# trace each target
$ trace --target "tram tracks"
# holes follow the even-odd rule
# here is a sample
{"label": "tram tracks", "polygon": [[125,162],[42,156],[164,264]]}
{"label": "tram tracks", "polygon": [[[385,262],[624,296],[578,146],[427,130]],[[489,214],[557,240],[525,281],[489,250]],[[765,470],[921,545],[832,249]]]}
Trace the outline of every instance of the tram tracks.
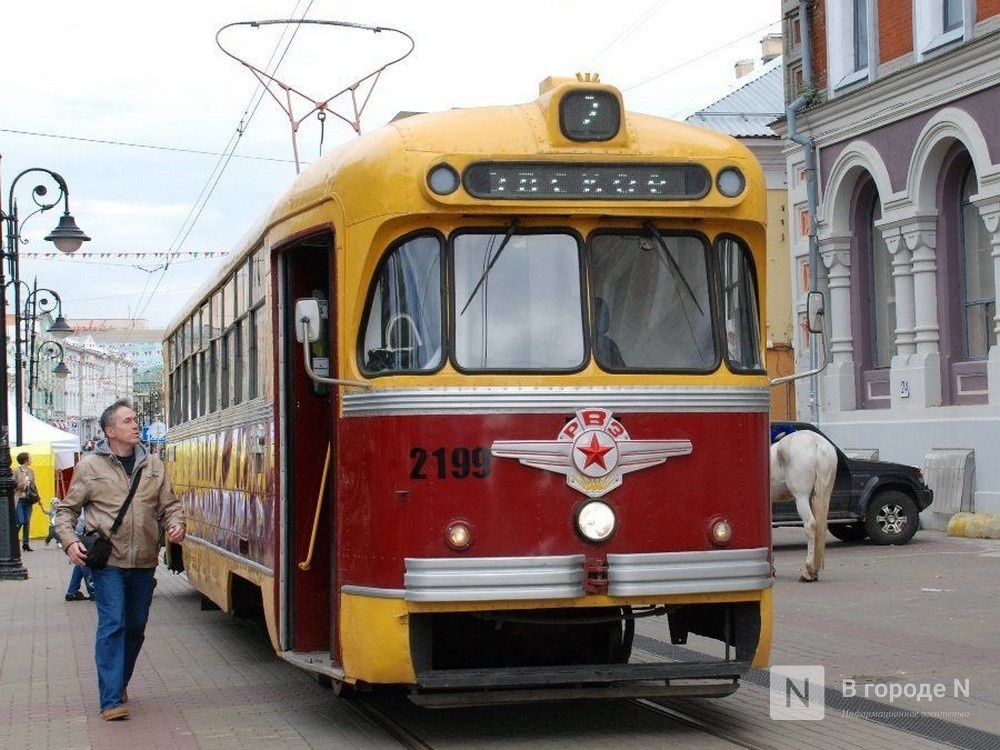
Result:
{"label": "tram tracks", "polygon": [[496,750],[571,745],[578,750],[604,750],[608,747],[626,746],[633,750],[659,750],[667,741],[672,747],[706,750],[766,750],[766,744],[752,744],[719,726],[714,726],[681,710],[644,699],[630,699],[531,704],[437,710],[415,706],[402,694],[385,694],[374,697],[358,696],[352,701],[353,709],[407,750],[431,750],[487,744]]}

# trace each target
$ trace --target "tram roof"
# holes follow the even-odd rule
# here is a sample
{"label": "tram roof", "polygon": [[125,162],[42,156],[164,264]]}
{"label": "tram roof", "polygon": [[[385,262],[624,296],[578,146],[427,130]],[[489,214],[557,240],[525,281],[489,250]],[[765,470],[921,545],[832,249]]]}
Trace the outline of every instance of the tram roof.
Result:
{"label": "tram roof", "polygon": [[[393,202],[389,196],[402,194],[398,186],[399,177],[413,181],[413,194],[420,192],[417,180],[423,178],[426,169],[452,155],[467,161],[481,158],[546,160],[593,156],[595,162],[638,158],[701,162],[714,157],[736,159],[749,168],[757,168],[756,159],[748,149],[730,136],[695,125],[623,109],[623,136],[613,149],[605,143],[552,144],[545,120],[545,102],[568,87],[599,88],[621,94],[609,85],[555,78],[542,81],[540,98],[523,104],[456,109],[431,113],[411,113],[336,147],[306,168],[267,212],[240,240],[221,269],[193,294],[191,300],[205,298],[222,283],[260,241],[269,228],[297,212],[337,194],[347,211],[349,222],[360,219],[352,210],[351,195],[362,195],[369,214],[388,215],[400,211],[399,201]],[[191,312],[188,304],[165,329],[171,333]],[[440,207],[427,203],[429,211]],[[379,190],[382,185],[395,189]]]}

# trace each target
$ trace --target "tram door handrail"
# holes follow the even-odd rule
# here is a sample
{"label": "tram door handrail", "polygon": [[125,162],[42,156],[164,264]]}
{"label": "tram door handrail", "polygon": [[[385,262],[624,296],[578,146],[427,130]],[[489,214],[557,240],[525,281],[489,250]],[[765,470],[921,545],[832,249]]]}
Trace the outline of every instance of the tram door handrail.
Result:
{"label": "tram door handrail", "polygon": [[306,559],[298,563],[299,570],[307,571],[311,568],[322,510],[325,494],[325,488],[328,474],[331,452],[331,445],[328,443],[319,493],[317,500],[313,527],[309,547],[307,554]]}

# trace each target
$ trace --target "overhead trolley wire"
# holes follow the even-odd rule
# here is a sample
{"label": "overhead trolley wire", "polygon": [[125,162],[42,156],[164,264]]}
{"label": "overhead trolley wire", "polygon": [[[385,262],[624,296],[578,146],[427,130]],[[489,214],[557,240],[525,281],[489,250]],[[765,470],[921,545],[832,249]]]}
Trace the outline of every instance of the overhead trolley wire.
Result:
{"label": "overhead trolley wire", "polygon": [[[238,125],[191,209],[170,246],[170,252],[178,252],[190,234],[219,183],[243,135],[247,130],[267,90],[259,83],[241,117]],[[287,28],[283,30],[265,67],[272,70],[276,72],[285,58],[299,29],[296,25],[286,43]],[[155,295],[171,263],[169,256],[162,267],[156,281],[145,302],[142,302],[133,318],[133,325],[143,314]],[[302,18],[306,17],[314,1],[310,0],[302,14]],[[148,276],[139,300],[142,300],[152,276]],[[293,17],[300,4],[298,0],[292,12]]]}

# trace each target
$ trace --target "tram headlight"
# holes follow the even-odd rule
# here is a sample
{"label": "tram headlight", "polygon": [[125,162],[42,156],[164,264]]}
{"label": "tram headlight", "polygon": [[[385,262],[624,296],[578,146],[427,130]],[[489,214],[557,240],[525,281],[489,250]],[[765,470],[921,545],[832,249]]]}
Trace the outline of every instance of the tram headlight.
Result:
{"label": "tram headlight", "polygon": [[451,548],[457,551],[465,550],[472,545],[472,532],[471,525],[464,521],[456,521],[449,524],[446,530],[446,544]]}
{"label": "tram headlight", "polygon": [[721,170],[716,177],[716,184],[719,191],[722,195],[729,198],[733,198],[738,196],[744,191],[746,184],[745,178],[740,170],[734,167],[728,167]]}
{"label": "tram headlight", "polygon": [[717,546],[725,546],[729,544],[732,538],[733,531],[732,526],[727,519],[719,517],[714,517],[709,522],[709,535],[711,542]]}
{"label": "tram headlight", "polygon": [[576,514],[576,524],[581,535],[589,541],[598,542],[606,540],[614,533],[616,526],[616,517],[612,508],[606,503],[599,501],[592,501],[583,505]]}
{"label": "tram headlight", "polygon": [[428,186],[433,193],[440,195],[448,195],[454,192],[458,189],[460,182],[458,173],[451,165],[442,163],[435,166],[428,172],[427,181]]}

